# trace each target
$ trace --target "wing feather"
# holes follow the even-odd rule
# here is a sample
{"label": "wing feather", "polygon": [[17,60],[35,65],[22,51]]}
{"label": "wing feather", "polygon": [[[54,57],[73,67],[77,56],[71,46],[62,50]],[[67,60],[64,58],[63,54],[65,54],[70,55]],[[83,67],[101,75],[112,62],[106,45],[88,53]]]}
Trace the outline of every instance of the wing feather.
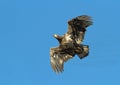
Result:
{"label": "wing feather", "polygon": [[55,48],[51,48],[50,51],[50,62],[53,69],[56,73],[59,73],[63,71],[64,69],[64,62],[65,62],[72,58],[74,56],[70,54],[68,54],[64,49],[64,51],[59,48],[61,47],[57,47]]}
{"label": "wing feather", "polygon": [[90,16],[84,15],[80,16],[77,16],[79,17],[73,18],[74,19],[68,21],[68,32],[66,33],[71,34],[72,34],[74,39],[75,39],[75,40],[77,44],[81,44],[82,40],[83,41],[86,29],[88,26],[92,25],[92,21]]}

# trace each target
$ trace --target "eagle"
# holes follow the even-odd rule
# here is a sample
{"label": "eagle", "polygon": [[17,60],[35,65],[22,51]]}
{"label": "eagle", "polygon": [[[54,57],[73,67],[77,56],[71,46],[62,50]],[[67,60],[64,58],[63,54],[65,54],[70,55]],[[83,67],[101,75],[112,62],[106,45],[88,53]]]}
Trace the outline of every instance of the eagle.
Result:
{"label": "eagle", "polygon": [[87,27],[93,24],[91,17],[87,15],[82,15],[77,17],[76,17],[68,21],[68,30],[64,35],[60,36],[56,34],[53,35],[53,37],[57,39],[59,43],[59,46],[58,47],[50,48],[50,61],[52,68],[56,73],[60,73],[64,71],[64,62],[65,62],[72,58],[76,55],[81,59],[82,59],[87,56],[88,56],[89,52],[89,46],[87,45],[83,45],[82,42],[84,39],[84,37],[86,30]]}

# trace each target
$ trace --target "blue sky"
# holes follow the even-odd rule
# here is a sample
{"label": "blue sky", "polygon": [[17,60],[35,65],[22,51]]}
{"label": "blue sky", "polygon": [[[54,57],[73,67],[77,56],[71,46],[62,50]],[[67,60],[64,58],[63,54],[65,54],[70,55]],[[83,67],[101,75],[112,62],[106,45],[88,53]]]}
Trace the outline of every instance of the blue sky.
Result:
{"label": "blue sky", "polygon": [[[120,85],[120,46],[119,47],[120,40],[119,36],[120,28],[119,30],[120,9],[119,0],[0,0],[0,85]],[[84,14],[92,16],[94,24],[88,28],[86,33],[84,42],[83,43],[90,46],[90,55],[87,57],[81,60],[76,56],[65,64],[65,71],[61,74],[58,75],[54,73],[50,66],[49,49],[52,47],[58,46],[58,42],[51,35],[56,33],[62,35],[67,31],[67,21],[75,17]]]}

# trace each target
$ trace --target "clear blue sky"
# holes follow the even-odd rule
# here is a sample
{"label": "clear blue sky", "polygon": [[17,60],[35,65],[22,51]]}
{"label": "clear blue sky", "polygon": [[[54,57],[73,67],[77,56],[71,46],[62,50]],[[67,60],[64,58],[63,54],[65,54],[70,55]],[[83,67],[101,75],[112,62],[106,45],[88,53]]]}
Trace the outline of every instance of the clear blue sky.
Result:
{"label": "clear blue sky", "polygon": [[[0,0],[0,85],[120,85],[120,32],[120,25],[119,27],[120,21],[120,0]],[[89,15],[93,17],[94,25],[88,28],[85,38],[83,43],[90,46],[90,55],[81,61],[77,56],[76,56],[65,64],[65,71],[61,74],[58,75],[54,73],[50,66],[49,49],[52,47],[58,46],[58,42],[51,35],[56,33],[62,35],[67,31],[67,21],[70,19],[83,14]]]}

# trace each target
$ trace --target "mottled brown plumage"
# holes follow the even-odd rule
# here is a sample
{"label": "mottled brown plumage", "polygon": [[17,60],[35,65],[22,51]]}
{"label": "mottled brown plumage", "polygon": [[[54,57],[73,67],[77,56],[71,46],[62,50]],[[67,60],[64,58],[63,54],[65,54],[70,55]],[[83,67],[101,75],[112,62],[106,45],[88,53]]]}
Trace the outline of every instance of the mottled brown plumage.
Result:
{"label": "mottled brown plumage", "polygon": [[50,59],[51,65],[54,71],[58,73],[62,72],[64,67],[64,62],[65,62],[72,58],[76,55],[78,55],[80,58],[81,59],[85,57],[89,54],[89,47],[90,46],[81,44],[84,38],[85,32],[86,32],[86,28],[91,25],[92,25],[92,22],[90,17],[86,15],[81,15],[83,16],[79,16],[75,18],[72,18],[74,19],[68,21],[68,32],[62,36],[60,36],[56,34],[54,36],[59,42],[59,46],[54,48],[51,48],[50,51]]}

